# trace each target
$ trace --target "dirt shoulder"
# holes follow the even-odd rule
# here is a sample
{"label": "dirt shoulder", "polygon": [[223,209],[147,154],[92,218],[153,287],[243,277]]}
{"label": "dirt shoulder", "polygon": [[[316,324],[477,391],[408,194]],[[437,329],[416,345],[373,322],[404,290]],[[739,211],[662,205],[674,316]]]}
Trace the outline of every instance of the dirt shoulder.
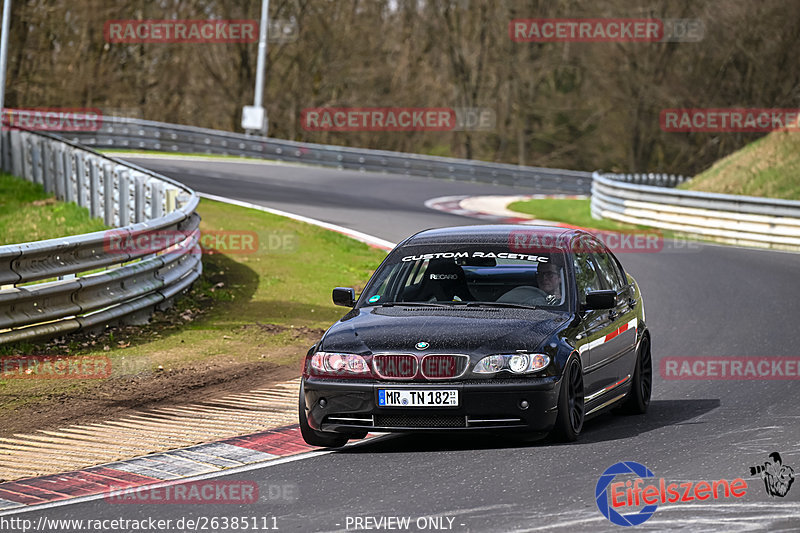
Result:
{"label": "dirt shoulder", "polygon": [[[362,285],[386,253],[327,230],[257,211],[205,200],[200,202],[201,231],[257,234],[259,244],[255,250],[203,255],[203,277],[170,309],[157,313],[148,325],[111,328],[99,334],[75,335],[39,343],[26,343],[0,347],[0,357],[20,357],[40,355],[68,358],[83,356],[109,359],[111,374],[100,379],[17,379],[0,379],[0,437],[71,424],[83,424],[121,416],[137,409],[205,401],[218,397],[252,390],[297,377],[308,348],[319,340],[326,328],[346,312],[330,303],[331,287]],[[326,269],[317,268],[321,257],[326,261]]]}

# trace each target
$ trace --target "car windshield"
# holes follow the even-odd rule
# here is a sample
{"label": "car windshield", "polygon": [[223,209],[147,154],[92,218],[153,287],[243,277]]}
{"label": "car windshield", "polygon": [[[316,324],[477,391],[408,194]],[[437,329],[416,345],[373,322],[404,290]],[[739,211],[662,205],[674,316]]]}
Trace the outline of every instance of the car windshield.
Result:
{"label": "car windshield", "polygon": [[528,307],[562,307],[566,305],[567,283],[564,254],[556,249],[545,253],[518,253],[501,246],[457,246],[445,247],[439,246],[407,246],[394,252],[374,275],[360,301],[360,306],[373,306],[399,304],[432,304],[452,306]]}

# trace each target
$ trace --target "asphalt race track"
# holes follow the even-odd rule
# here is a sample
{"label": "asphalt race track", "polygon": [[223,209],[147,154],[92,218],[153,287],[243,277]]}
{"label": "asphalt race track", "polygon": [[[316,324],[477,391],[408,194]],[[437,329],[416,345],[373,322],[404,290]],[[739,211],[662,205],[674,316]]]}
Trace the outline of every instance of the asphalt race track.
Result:
{"label": "asphalt race track", "polygon": [[[224,479],[257,481],[263,497],[259,503],[248,505],[113,505],[101,499],[21,515],[35,520],[39,515],[62,518],[171,518],[207,516],[273,516],[280,531],[374,530],[376,523],[363,518],[410,517],[410,530],[495,531],[579,530],[620,531],[598,511],[594,487],[604,470],[618,461],[636,461],[671,482],[744,478],[749,483],[745,497],[663,504],[638,530],[797,531],[800,527],[800,483],[796,483],[784,498],[769,496],[760,477],[750,477],[749,466],[763,464],[774,450],[800,475],[800,380],[683,381],[662,379],[658,360],[671,356],[798,356],[800,342],[800,255],[696,244],[688,249],[618,255],[627,269],[638,281],[645,297],[647,323],[653,337],[654,375],[653,399],[648,415],[629,417],[607,414],[588,422],[578,443],[525,442],[498,436],[471,437],[405,436],[382,437],[341,451],[229,474]],[[424,228],[479,223],[478,221],[431,210],[423,206],[426,199],[447,195],[524,194],[543,192],[441,180],[273,164],[131,158],[136,163],[171,176],[201,192],[243,200],[345,226],[395,242]]]}

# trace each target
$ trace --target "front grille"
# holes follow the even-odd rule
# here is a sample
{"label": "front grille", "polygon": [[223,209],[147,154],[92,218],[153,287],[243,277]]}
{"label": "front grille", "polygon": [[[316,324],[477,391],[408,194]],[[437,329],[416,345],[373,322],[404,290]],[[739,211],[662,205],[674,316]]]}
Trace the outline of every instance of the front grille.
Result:
{"label": "front grille", "polygon": [[467,367],[469,361],[469,357],[465,355],[439,354],[431,354],[424,357],[421,364],[421,372],[424,377],[432,380],[453,378],[462,375]]}
{"label": "front grille", "polygon": [[417,369],[417,358],[410,354],[380,354],[373,357],[373,363],[374,369],[377,375],[382,378],[407,379],[411,379],[416,375]]}
{"label": "front grille", "polygon": [[375,415],[375,427],[397,427],[420,428],[449,428],[466,427],[466,416],[443,416],[421,415]]}

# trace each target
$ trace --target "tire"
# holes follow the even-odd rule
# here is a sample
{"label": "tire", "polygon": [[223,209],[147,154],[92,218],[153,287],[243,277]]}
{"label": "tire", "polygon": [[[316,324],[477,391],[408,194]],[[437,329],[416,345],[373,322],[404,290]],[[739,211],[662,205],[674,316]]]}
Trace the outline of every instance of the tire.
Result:
{"label": "tire", "polygon": [[564,371],[559,396],[557,420],[550,435],[557,440],[563,442],[572,442],[576,440],[582,429],[585,414],[584,393],[584,386],[581,366],[577,358],[571,357],[568,361]]}
{"label": "tire", "polygon": [[652,386],[652,361],[649,338],[646,335],[641,341],[637,356],[632,385],[627,397],[619,410],[622,414],[643,414],[647,411],[650,401]]}
{"label": "tire", "polygon": [[342,434],[327,432],[322,432],[315,430],[308,425],[304,392],[303,386],[301,386],[299,401],[299,423],[302,437],[307,444],[314,446],[336,448],[344,446],[349,440],[348,436]]}

